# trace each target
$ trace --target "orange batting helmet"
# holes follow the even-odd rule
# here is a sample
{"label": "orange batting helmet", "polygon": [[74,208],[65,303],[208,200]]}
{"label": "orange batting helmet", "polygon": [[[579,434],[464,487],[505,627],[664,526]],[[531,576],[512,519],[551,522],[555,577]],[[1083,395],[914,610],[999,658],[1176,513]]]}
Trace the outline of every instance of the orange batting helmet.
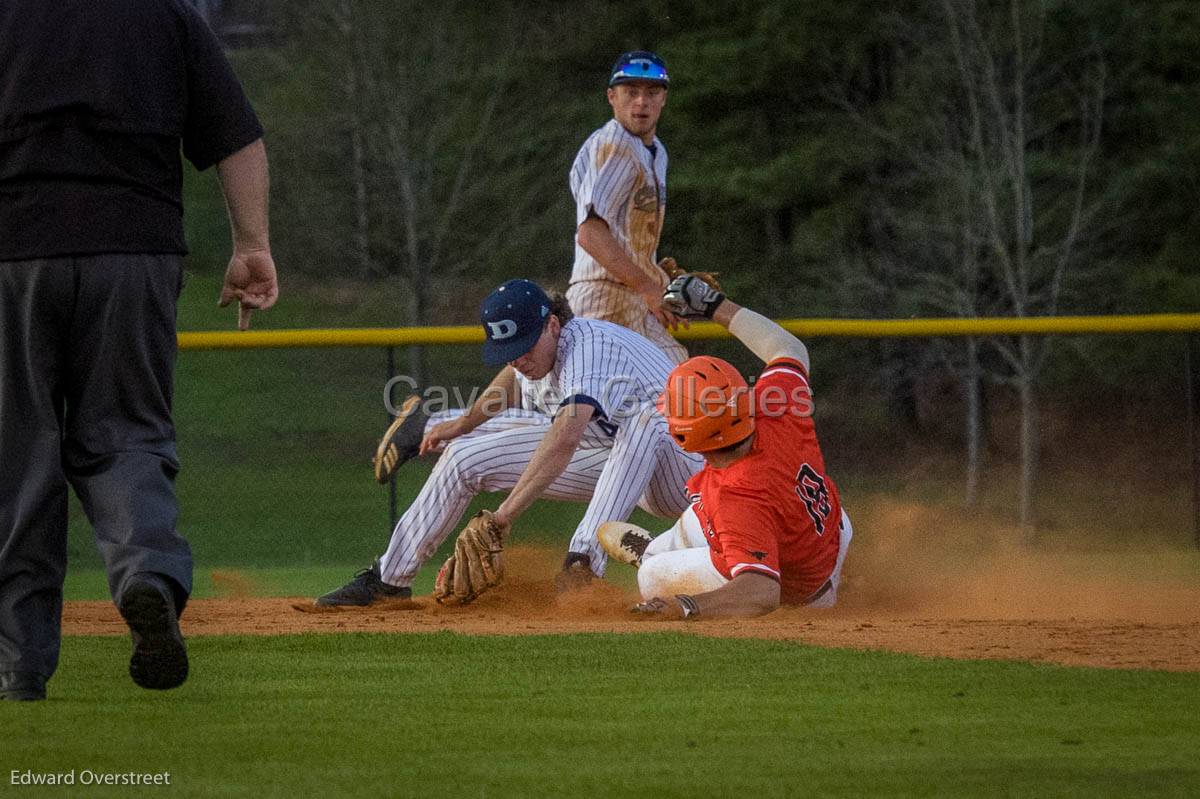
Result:
{"label": "orange batting helmet", "polygon": [[731,446],[744,440],[754,432],[755,427],[748,384],[739,372],[728,362],[712,356],[696,356],[676,366],[668,377],[665,390],[659,399],[659,408],[668,423],[669,431],[682,449],[691,452],[704,452]]}

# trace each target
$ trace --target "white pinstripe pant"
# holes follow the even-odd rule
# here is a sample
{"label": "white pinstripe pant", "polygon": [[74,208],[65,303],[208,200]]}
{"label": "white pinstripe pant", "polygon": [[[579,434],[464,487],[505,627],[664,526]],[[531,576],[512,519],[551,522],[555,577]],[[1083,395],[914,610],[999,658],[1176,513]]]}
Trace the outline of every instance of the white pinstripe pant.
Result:
{"label": "white pinstripe pant", "polygon": [[[668,434],[665,419],[648,407],[640,415],[623,420],[616,436],[611,438],[592,424],[565,470],[544,492],[546,498],[589,502],[587,511],[571,540],[569,550],[588,554],[593,572],[603,576],[607,558],[596,538],[596,530],[604,521],[627,519],[637,505],[659,518],[675,518],[688,506],[685,482],[704,464],[701,456],[680,451]],[[447,445],[418,496],[397,522],[387,550],[379,562],[384,582],[399,586],[409,586],[418,571],[456,527],[471,498],[480,492],[512,490],[550,427],[551,417],[531,411],[507,411]],[[452,411],[430,417],[431,426],[463,411]]]}

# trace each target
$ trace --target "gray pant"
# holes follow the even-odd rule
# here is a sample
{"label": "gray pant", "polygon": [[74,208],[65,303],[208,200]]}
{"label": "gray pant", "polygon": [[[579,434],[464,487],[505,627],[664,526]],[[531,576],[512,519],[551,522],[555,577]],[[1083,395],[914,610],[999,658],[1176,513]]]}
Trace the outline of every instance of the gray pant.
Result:
{"label": "gray pant", "polygon": [[179,468],[171,412],[176,305],[182,279],[182,257],[174,255],[103,255],[82,257],[0,262],[0,672],[32,672],[49,678],[57,667],[66,558],[68,482],[74,489],[94,529],[115,600],[127,578],[136,572],[153,572],[171,578],[181,607],[191,589],[192,565],[189,544],[175,532],[177,510],[173,481]]}

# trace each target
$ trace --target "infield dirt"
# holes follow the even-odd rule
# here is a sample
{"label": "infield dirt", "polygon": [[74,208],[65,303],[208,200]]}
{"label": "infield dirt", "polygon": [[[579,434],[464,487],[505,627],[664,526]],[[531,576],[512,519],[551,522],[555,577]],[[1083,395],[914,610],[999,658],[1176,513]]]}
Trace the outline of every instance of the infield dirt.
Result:
{"label": "infield dirt", "polygon": [[[950,541],[945,527],[940,535],[922,532],[931,521],[925,508],[894,503],[872,509],[872,529],[888,529],[888,536],[855,536],[837,609],[786,608],[753,620],[710,620],[694,623],[642,621],[629,614],[634,592],[602,581],[574,594],[557,595],[551,581],[562,555],[558,550],[516,546],[508,551],[508,583],[467,606],[440,606],[427,596],[378,608],[315,612],[310,598],[260,598],[236,572],[214,575],[214,582],[228,587],[229,597],[192,601],[183,620],[186,635],[449,631],[500,635],[680,631],[702,635],[793,640],[820,646],[886,650],[932,656],[1021,660],[1096,667],[1200,671],[1200,583],[1178,549],[1083,551],[1050,544],[1031,549],[1015,543],[1009,531],[969,532]],[[64,610],[64,632],[71,634],[126,634],[126,628],[110,602],[71,602]]]}

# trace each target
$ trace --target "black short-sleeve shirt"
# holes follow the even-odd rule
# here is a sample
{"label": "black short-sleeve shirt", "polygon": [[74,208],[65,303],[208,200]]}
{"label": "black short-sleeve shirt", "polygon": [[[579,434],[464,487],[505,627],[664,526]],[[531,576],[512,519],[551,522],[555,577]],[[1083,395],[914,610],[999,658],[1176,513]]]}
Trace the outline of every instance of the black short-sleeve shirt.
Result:
{"label": "black short-sleeve shirt", "polygon": [[0,260],[121,252],[184,253],[181,151],[199,169],[205,169],[263,136],[261,127],[218,41],[201,16],[184,0],[3,0],[0,4]]}

